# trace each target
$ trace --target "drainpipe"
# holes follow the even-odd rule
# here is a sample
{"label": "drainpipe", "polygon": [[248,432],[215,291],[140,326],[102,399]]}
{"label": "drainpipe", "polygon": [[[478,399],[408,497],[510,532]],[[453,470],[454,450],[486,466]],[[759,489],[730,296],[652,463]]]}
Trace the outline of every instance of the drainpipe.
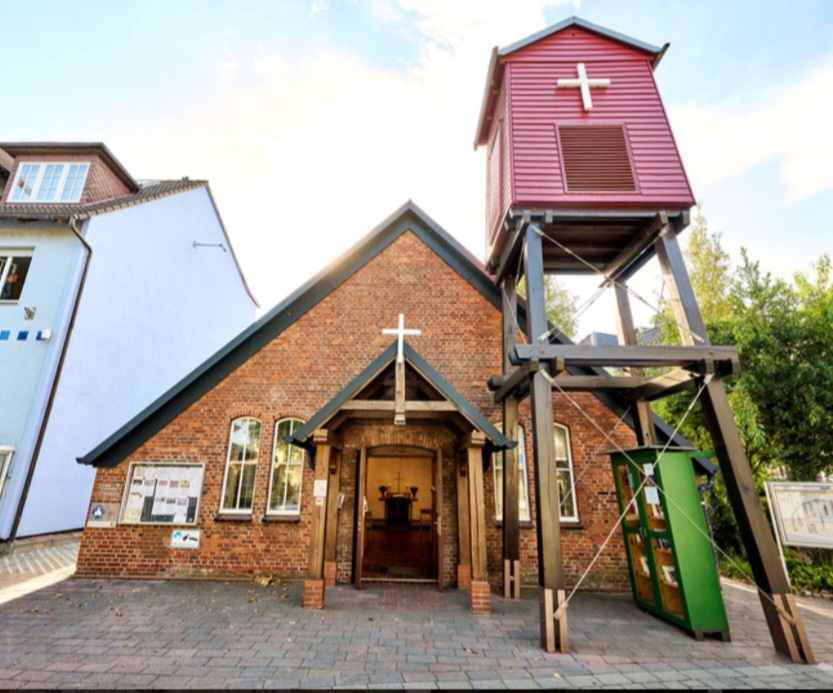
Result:
{"label": "drainpipe", "polygon": [[40,452],[57,391],[79,307],[81,298],[85,285],[93,250],[91,246],[81,233],[77,225],[78,218],[75,214],[68,219],[68,226],[87,251],[81,278],[76,295],[66,335],[62,348],[56,372],[51,387],[42,422],[38,434],[21,497],[18,506],[10,536],[7,542],[7,551],[0,550],[0,554],[5,553],[11,554],[14,549],[14,544]]}

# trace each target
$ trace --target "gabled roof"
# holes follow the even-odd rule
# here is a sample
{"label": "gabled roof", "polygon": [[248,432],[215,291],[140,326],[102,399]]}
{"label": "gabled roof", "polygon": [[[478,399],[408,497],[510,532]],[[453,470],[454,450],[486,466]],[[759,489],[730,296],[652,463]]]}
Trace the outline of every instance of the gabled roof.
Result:
{"label": "gabled roof", "polygon": [[167,196],[209,185],[206,181],[184,179],[172,181],[161,181],[155,184],[139,188],[136,192],[118,197],[87,204],[61,203],[33,203],[19,202],[0,204],[0,218],[6,218],[26,220],[43,220],[68,219],[73,217],[77,220],[81,220],[105,213],[148,202]]}
{"label": "gabled roof", "polygon": [[502,49],[495,47],[492,52],[474,143],[475,149],[486,143],[488,115],[494,110],[503,76],[504,64],[505,59],[516,52],[566,29],[576,26],[609,39],[629,46],[652,56],[652,69],[656,68],[669,46],[668,42],[662,47],[657,47],[584,20],[573,16]]}
{"label": "gabled roof", "polygon": [[79,463],[100,467],[113,467],[188,407],[280,334],[407,231],[411,231],[436,253],[499,310],[501,303],[499,291],[485,272],[482,263],[410,200],[342,255],[245,330],[85,456],[78,459]]}
{"label": "gabled roof", "polygon": [[[76,461],[96,467],[114,467],[176,417],[289,327],[406,232],[410,231],[418,237],[497,309],[501,310],[501,292],[484,270],[482,263],[416,205],[408,201],[341,256],[269,311],[96,447]],[[627,409],[607,393],[601,392],[595,396],[619,416],[628,417]],[[658,433],[666,439],[675,433],[667,423],[655,416]],[[525,311],[519,306],[518,323],[525,330]],[[678,445],[687,446],[687,442],[678,434],[673,437]],[[580,369],[584,373],[605,374],[601,369]],[[567,338],[558,338],[561,342],[571,343]]]}
{"label": "gabled roof", "polygon": [[[454,405],[459,413],[474,427],[485,435],[492,450],[513,448],[517,444],[508,439],[493,425],[461,394],[406,342],[403,341],[403,358],[448,401]],[[394,341],[356,377],[304,424],[284,438],[285,442],[308,447],[308,439],[316,429],[323,427],[348,401],[352,399],[377,375],[397,358],[397,341]]]}

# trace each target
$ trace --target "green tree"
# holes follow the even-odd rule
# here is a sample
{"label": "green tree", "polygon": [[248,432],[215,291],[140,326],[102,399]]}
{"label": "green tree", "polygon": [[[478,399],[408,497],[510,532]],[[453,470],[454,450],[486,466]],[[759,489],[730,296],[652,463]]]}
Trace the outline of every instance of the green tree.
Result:
{"label": "green tree", "polygon": [[[544,284],[547,319],[555,328],[554,333],[565,335],[574,340],[577,327],[577,296],[568,291],[560,281],[554,275],[545,275]],[[525,298],[525,281],[523,277],[518,283],[517,289],[518,295]]]}

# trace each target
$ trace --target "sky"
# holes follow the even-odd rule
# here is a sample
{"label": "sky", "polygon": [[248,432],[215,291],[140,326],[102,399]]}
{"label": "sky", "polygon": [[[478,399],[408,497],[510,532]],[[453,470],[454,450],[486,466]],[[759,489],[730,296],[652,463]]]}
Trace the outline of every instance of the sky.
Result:
{"label": "sky", "polygon": [[[694,193],[711,230],[738,265],[742,247],[764,270],[788,281],[830,250],[833,213],[833,2],[826,0],[122,0],[0,0],[5,65],[0,141],[102,141],[136,179],[192,178],[208,181],[243,272],[264,313],[332,261],[410,199],[482,261],[485,249],[485,151],[473,145],[491,53],[574,15],[658,48],[671,44],[654,74]],[[606,294],[587,305],[600,283],[592,277],[562,281],[583,308],[576,339],[592,331],[615,331],[612,298]],[[632,281],[637,324],[648,324],[663,283],[655,263],[649,263]]]}

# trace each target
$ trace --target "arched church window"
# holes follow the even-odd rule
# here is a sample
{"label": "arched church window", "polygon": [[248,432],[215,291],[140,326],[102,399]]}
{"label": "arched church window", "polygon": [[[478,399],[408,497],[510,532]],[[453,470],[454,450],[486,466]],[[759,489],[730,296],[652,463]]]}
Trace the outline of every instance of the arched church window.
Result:
{"label": "arched church window", "polygon": [[305,422],[296,418],[286,418],[277,422],[275,430],[275,442],[267,513],[293,515],[300,514],[301,490],[303,475],[304,452],[302,448],[285,442],[284,437],[291,434]]}
{"label": "arched church window", "polygon": [[[528,482],[524,431],[523,426],[518,426],[518,462],[520,483],[519,488],[519,521],[530,521]],[[503,517],[503,486],[504,456],[501,451],[493,454],[493,464],[495,488],[496,518],[499,522]],[[502,422],[495,425],[502,432]]]}
{"label": "arched church window", "polygon": [[557,482],[559,488],[560,510],[561,521],[578,521],[577,507],[575,497],[575,476],[570,443],[569,430],[566,426],[555,423],[554,428]]}
{"label": "arched church window", "polygon": [[261,422],[255,418],[245,417],[233,420],[231,427],[228,456],[223,487],[223,497],[220,512],[235,513],[251,513],[253,500],[256,469],[259,449]]}

